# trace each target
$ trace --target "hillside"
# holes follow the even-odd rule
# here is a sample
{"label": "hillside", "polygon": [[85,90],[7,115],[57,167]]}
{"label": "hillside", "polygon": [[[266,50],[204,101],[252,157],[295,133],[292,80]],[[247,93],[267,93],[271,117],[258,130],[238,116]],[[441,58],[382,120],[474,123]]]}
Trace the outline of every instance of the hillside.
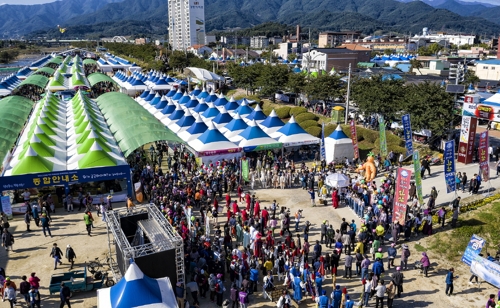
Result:
{"label": "hillside", "polygon": [[[317,0],[313,1],[301,0],[205,0],[207,31],[237,27],[246,28],[270,21],[279,22],[291,25],[297,24],[322,30],[338,30],[345,29],[360,30],[366,34],[370,34],[377,30],[391,31],[402,33],[420,33],[423,27],[428,27],[432,30],[443,30],[473,33],[494,34],[500,32],[500,26],[480,18],[470,16],[464,17],[444,9],[436,9],[419,0],[406,3],[393,0]],[[113,32],[105,28],[103,32],[95,31],[94,27],[89,27],[89,31],[93,31],[93,35],[104,36],[104,31],[107,35],[127,35],[136,30],[129,27],[120,30],[120,23],[127,20],[141,21],[141,27],[147,28],[157,34],[161,35],[166,33],[168,9],[166,0],[126,0],[122,2],[107,4],[92,12],[73,17],[62,24],[68,27],[67,36],[73,36],[77,33],[82,33],[78,27],[74,34],[72,26],[91,25],[99,24],[103,27],[113,27]],[[69,2],[78,0],[64,0]]]}
{"label": "hillside", "polygon": [[99,10],[108,4],[121,2],[122,0],[66,0],[38,5],[2,5],[0,11],[0,37],[13,37],[16,35],[22,35],[33,31],[55,27],[59,24],[63,24],[67,21],[73,18],[95,12]]}

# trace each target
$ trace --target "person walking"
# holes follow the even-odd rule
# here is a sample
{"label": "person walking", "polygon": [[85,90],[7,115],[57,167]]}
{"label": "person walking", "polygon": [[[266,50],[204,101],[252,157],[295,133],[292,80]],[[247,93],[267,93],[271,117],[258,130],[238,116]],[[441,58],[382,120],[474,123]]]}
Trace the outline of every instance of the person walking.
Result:
{"label": "person walking", "polygon": [[31,216],[29,211],[27,210],[24,215],[24,221],[26,225],[27,229],[27,232],[31,232],[30,228]]}
{"label": "person walking", "polygon": [[392,279],[386,289],[387,295],[387,306],[388,308],[392,308],[395,295],[396,295],[396,291],[397,287],[395,285],[393,280]]}
{"label": "person walking", "polygon": [[31,289],[29,292],[30,308],[40,308],[41,303],[41,299],[39,291],[33,287],[31,287]]}
{"label": "person walking", "polygon": [[50,226],[50,221],[46,214],[43,214],[41,220],[40,218],[40,222],[42,226],[43,233],[45,237],[47,236],[46,232],[48,233],[51,238],[52,236],[49,226]]}
{"label": "person walking", "polygon": [[68,244],[66,250],[65,256],[68,260],[69,263],[70,261],[71,267],[70,265],[70,270],[73,269],[74,264],[74,260],[76,257],[76,255],[72,247]]}
{"label": "person walking", "polygon": [[16,291],[14,287],[13,286],[11,281],[7,281],[4,289],[3,296],[3,301],[8,300],[11,308],[14,308],[17,302],[16,297]]}
{"label": "person walking", "polygon": [[59,308],[63,308],[66,304],[70,308],[71,308],[70,299],[71,295],[71,291],[69,287],[66,286],[64,282],[61,283],[60,294],[60,304]]}
{"label": "person walking", "polygon": [[62,264],[61,260],[62,258],[62,252],[58,246],[57,247],[57,243],[54,243],[50,255],[50,257],[54,258],[54,270],[58,269],[57,268],[57,266],[58,262],[61,266]]}
{"label": "person walking", "polygon": [[40,285],[39,286],[40,279],[37,277],[35,272],[32,272],[28,281],[32,288],[39,289]]}
{"label": "person walking", "polygon": [[402,272],[401,274],[401,268],[399,267],[397,267],[395,273],[393,273],[392,278],[396,287],[396,291],[398,298],[400,298],[403,291],[403,282],[404,276]]}
{"label": "person walking", "polygon": [[184,307],[185,305],[185,290],[183,286],[182,282],[177,282],[175,291],[176,299],[177,303],[179,307]]}
{"label": "person walking", "polygon": [[193,305],[197,307],[199,307],[198,295],[199,291],[198,285],[196,281],[193,280],[187,284],[186,287],[190,290],[192,298],[193,298]]}
{"label": "person walking", "polygon": [[22,282],[20,283],[19,290],[20,294],[24,297],[25,301],[28,306],[30,305],[30,301],[29,292],[31,288],[31,286],[29,282],[27,280],[27,276],[23,275],[21,279],[22,279]]}
{"label": "person walking", "polygon": [[384,301],[383,303],[384,296],[386,292],[386,287],[384,284],[384,280],[380,280],[378,285],[375,289],[376,295],[376,304],[375,308],[378,308],[380,302],[380,307],[383,308],[384,306]]}
{"label": "person walking", "polygon": [[445,295],[450,296],[453,294],[454,284],[453,286],[454,279],[458,278],[458,276],[454,276],[454,268],[450,268],[446,276],[446,281],[445,279],[446,285]]}
{"label": "person walking", "polygon": [[428,278],[428,270],[430,266],[430,261],[426,253],[427,252],[422,252],[422,257],[420,261],[423,268],[423,272],[426,278],[427,276]]}
{"label": "person walking", "polygon": [[404,244],[402,246],[403,249],[401,255],[401,267],[405,270],[407,269],[408,259],[409,258],[411,254],[409,250],[408,245]]}
{"label": "person walking", "polygon": [[90,211],[86,211],[84,215],[84,221],[86,226],[86,230],[89,236],[91,236],[91,229],[93,221],[93,218],[91,216]]}
{"label": "person walking", "polygon": [[12,252],[13,250],[12,246],[14,243],[14,239],[13,235],[9,232],[7,228],[5,228],[3,233],[2,236],[2,246],[6,249],[4,250],[9,251],[9,247]]}
{"label": "person walking", "polygon": [[308,192],[310,194],[310,198],[312,207],[315,207],[316,206],[315,201],[315,192],[313,188],[310,188]]}

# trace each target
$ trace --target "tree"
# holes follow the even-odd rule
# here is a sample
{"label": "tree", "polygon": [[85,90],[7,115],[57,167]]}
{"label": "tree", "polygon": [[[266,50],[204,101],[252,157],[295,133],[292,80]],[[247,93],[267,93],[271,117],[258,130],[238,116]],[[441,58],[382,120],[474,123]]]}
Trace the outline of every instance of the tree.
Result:
{"label": "tree", "polygon": [[317,78],[310,79],[307,83],[304,88],[305,92],[308,96],[310,98],[314,100],[319,100],[330,101],[336,98],[341,97],[344,89],[342,84],[340,80],[340,75],[319,74]]}
{"label": "tree", "polygon": [[298,59],[298,57],[296,53],[290,53],[289,55],[288,53],[287,60],[291,62],[296,59]]}
{"label": "tree", "polygon": [[275,100],[275,93],[286,86],[290,73],[289,68],[285,65],[262,65],[262,68],[259,69],[260,74],[257,78],[257,86],[260,87],[260,93],[263,95],[272,97],[273,103]]}
{"label": "tree", "polygon": [[305,75],[301,73],[291,73],[289,76],[288,81],[286,86],[289,91],[293,93],[300,93],[304,91],[306,81],[305,79]]}
{"label": "tree", "polygon": [[259,75],[260,70],[264,65],[260,63],[255,64],[250,66],[241,66],[237,64],[233,63],[227,63],[227,69],[229,74],[232,78],[235,85],[239,87],[244,88],[247,92],[251,91],[252,95],[256,87],[256,82]]}
{"label": "tree", "polygon": [[186,53],[182,51],[174,50],[168,59],[168,63],[170,67],[171,68],[175,70],[176,69],[180,71],[181,71],[186,67],[188,67],[188,58]]}
{"label": "tree", "polygon": [[412,84],[405,87],[404,92],[403,99],[399,109],[410,114],[412,130],[417,131],[423,129],[428,129],[432,131],[433,136],[441,137],[446,135],[451,123],[454,119],[453,114],[454,103],[453,96],[445,91],[446,90],[437,83],[424,82],[419,84]]}
{"label": "tree", "polygon": [[472,84],[474,84],[480,81],[480,79],[475,73],[475,71],[468,69],[467,69],[464,75],[464,79],[463,83],[467,85]]}
{"label": "tree", "polygon": [[423,68],[421,61],[420,61],[415,58],[414,58],[410,60],[411,67],[410,68],[410,72],[413,73],[414,73],[414,70],[417,69],[421,76],[420,68]]}
{"label": "tree", "polygon": [[376,75],[369,78],[360,78],[354,79],[351,85],[351,98],[357,105],[362,113],[369,115],[374,114],[379,114],[388,119],[393,118],[401,111],[401,107],[404,101],[404,81],[402,80],[389,79],[383,80],[382,75]]}

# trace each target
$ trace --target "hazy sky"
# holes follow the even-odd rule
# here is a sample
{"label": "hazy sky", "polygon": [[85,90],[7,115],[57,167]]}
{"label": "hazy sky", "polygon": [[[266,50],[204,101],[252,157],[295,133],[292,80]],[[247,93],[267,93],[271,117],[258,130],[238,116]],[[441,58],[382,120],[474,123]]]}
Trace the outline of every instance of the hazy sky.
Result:
{"label": "hazy sky", "polygon": [[[0,0],[0,4],[22,4],[26,5],[53,2],[57,0]],[[479,2],[492,3],[490,4],[500,5],[500,0],[461,0],[463,1],[472,2],[476,1]]]}

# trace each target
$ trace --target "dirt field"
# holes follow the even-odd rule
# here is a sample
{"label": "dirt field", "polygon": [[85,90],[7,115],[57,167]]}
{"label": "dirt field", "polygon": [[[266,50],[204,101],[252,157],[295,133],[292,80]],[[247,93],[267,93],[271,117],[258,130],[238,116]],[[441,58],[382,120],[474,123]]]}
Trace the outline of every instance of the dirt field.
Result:
{"label": "dirt field", "polygon": [[[16,216],[11,223],[11,229],[15,237],[14,252],[7,252],[0,250],[0,266],[4,267],[8,276],[19,285],[21,275],[29,275],[33,270],[41,280],[42,307],[58,307],[59,303],[58,294],[48,295],[48,286],[51,274],[68,271],[69,267],[64,258],[63,265],[53,271],[53,259],[48,256],[53,243],[57,243],[64,253],[66,245],[70,244],[75,250],[77,257],[76,269],[83,268],[84,263],[92,260],[98,256],[101,260],[107,251],[107,238],[105,224],[97,216],[92,238],[86,235],[82,212],[67,213],[58,208],[53,216],[52,231],[53,237],[44,237],[42,231],[32,223],[33,232],[27,233],[21,216]],[[429,278],[424,278],[415,270],[404,271],[405,279],[403,298],[394,300],[396,307],[484,307],[486,296],[491,293],[496,293],[496,289],[487,284],[482,284],[478,289],[467,284],[469,276],[468,269],[464,266],[454,264],[460,277],[455,284],[455,294],[452,298],[444,296],[445,279],[446,269],[451,265],[429,254],[432,264]],[[311,208],[309,196],[303,189],[267,190],[257,189],[256,194],[261,201],[261,207],[268,206],[273,199],[277,200],[280,206],[290,207],[293,211],[302,207],[304,215],[300,226],[307,220],[313,224],[310,235],[313,240],[319,239],[319,225],[321,221],[328,220],[337,229],[343,216],[350,220],[355,217],[349,209],[343,208],[335,210],[330,206]],[[72,301],[72,307],[96,307],[96,291],[76,293]],[[349,293],[357,302],[361,291],[359,279],[346,280],[338,277],[337,283],[347,287]],[[275,307],[276,305],[264,299],[257,292],[251,299],[251,307]],[[413,244],[424,239],[415,241],[409,246],[412,253],[410,260],[411,264],[420,259],[420,253],[413,249]],[[305,307],[315,307],[310,298],[306,298],[300,306]],[[332,282],[329,275],[326,282],[326,289],[329,295],[332,290]],[[201,307],[217,307],[205,299],[201,299]],[[393,270],[386,270],[385,275],[391,274]],[[226,291],[225,298],[229,298],[229,291]],[[340,266],[340,274],[343,274],[343,266]],[[332,250],[323,248],[325,253]]]}

